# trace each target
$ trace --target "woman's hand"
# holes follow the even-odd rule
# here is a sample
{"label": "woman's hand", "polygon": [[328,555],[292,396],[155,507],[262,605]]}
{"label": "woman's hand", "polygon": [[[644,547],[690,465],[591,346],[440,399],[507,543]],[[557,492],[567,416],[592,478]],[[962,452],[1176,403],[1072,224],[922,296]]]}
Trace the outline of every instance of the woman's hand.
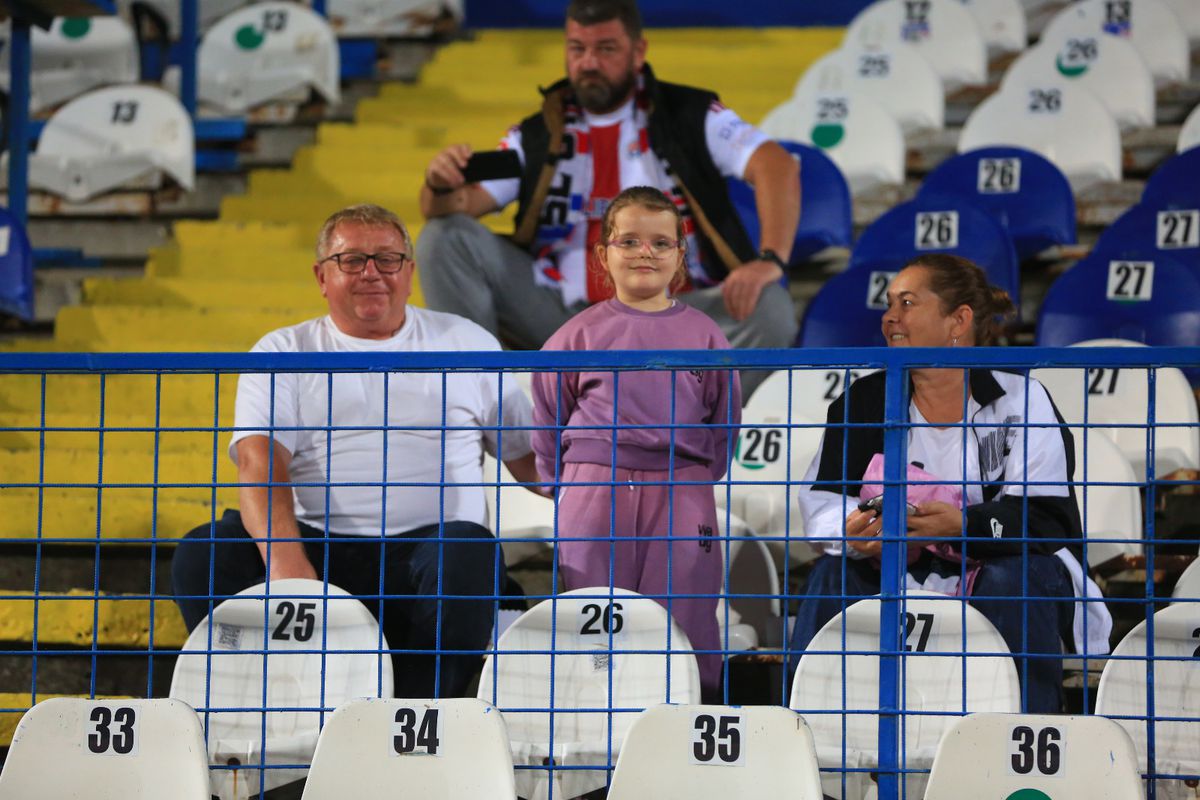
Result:
{"label": "woman's hand", "polygon": [[846,519],[845,528],[848,546],[864,556],[876,557],[882,553],[882,543],[879,539],[882,527],[882,516],[873,510],[864,512],[856,509]]}
{"label": "woman's hand", "polygon": [[918,505],[916,511],[908,515],[908,529],[910,538],[914,539],[948,537],[960,536],[963,529],[963,510],[945,502],[933,501]]}

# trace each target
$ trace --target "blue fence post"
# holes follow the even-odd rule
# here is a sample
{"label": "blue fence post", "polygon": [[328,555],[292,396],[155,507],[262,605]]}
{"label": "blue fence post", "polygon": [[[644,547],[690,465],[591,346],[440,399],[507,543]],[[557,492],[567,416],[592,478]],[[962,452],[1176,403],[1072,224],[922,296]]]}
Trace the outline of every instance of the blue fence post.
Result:
{"label": "blue fence post", "polygon": [[326,0],[312,0],[312,10],[317,14],[323,17],[327,16]]}
{"label": "blue fence post", "polygon": [[180,20],[181,72],[180,97],[182,103],[195,123],[198,93],[197,88],[199,29],[199,21],[198,0],[180,0]]}
{"label": "blue fence post", "polygon": [[906,569],[905,542],[907,520],[903,482],[906,476],[908,371],[893,357],[886,366],[884,429],[884,472],[883,527],[884,535],[881,570],[878,758],[878,784],[879,798],[899,798],[901,755],[899,751],[899,725],[901,690],[900,656],[903,646],[900,622],[901,604],[899,597],[903,587],[903,574]]}
{"label": "blue fence post", "polygon": [[8,110],[8,133],[7,142],[9,157],[8,188],[8,209],[21,225],[25,227],[28,217],[28,170],[31,43],[31,30],[29,22],[17,15],[11,19],[10,49],[10,100]]}

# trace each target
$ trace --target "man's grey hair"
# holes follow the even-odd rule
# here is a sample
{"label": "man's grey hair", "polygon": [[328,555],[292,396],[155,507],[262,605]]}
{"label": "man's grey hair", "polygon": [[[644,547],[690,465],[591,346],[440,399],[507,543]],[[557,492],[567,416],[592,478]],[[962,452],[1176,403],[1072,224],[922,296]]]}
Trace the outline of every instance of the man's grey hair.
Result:
{"label": "man's grey hair", "polygon": [[344,223],[354,223],[374,227],[391,227],[400,233],[403,239],[406,254],[413,258],[413,246],[411,237],[405,225],[395,213],[375,204],[359,204],[334,212],[323,224],[317,240],[316,253],[318,260],[328,257],[329,242],[337,225]]}

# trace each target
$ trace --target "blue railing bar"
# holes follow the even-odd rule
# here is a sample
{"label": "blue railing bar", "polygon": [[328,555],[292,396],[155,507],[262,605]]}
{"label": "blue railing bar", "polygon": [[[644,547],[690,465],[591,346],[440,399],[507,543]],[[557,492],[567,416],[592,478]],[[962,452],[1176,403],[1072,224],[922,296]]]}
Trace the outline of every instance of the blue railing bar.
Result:
{"label": "blue railing bar", "polygon": [[181,70],[180,100],[195,124],[197,109],[197,97],[199,26],[199,0],[180,0],[180,39],[183,55],[180,66]]}
{"label": "blue railing bar", "polygon": [[10,46],[10,91],[7,112],[9,165],[8,178],[8,209],[23,227],[28,221],[28,153],[31,52],[31,30],[29,22],[16,15],[11,19]]}
{"label": "blue railing bar", "polygon": [[1108,348],[890,348],[883,347],[694,351],[530,351],[371,353],[0,353],[0,372],[157,372],[165,370],[179,373],[306,372],[462,371],[588,369],[639,370],[713,368],[778,369],[838,367],[904,369],[921,367],[988,368],[1017,368],[1117,366],[1129,368],[1200,366],[1200,347]]}

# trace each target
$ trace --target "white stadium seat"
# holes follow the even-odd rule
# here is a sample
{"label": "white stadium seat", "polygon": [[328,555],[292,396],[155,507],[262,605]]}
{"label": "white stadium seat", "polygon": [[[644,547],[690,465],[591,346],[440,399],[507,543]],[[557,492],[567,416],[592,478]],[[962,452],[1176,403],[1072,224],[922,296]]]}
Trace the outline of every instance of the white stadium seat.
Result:
{"label": "white stadium seat", "polygon": [[340,37],[410,37],[430,35],[435,32],[434,23],[438,21],[443,9],[450,11],[456,19],[462,20],[462,7],[457,3],[448,3],[443,0],[327,0],[326,9],[330,24]]}
{"label": "white stadium seat", "polygon": [[1001,89],[1011,86],[1077,84],[1086,88],[1104,103],[1122,130],[1154,127],[1156,103],[1153,77],[1134,47],[1126,40],[1100,33],[1044,36],[1039,44],[1023,53],[1006,71]]}
{"label": "white stadium seat", "polygon": [[[904,596],[901,629],[907,628],[906,648],[917,654],[902,657],[901,766],[907,769],[929,768],[942,733],[953,719],[952,714],[984,711],[1015,712],[1020,708],[1020,691],[1015,667],[1007,646],[992,624],[978,611],[958,599],[912,590]],[[793,681],[790,707],[803,714],[817,741],[818,759],[823,769],[870,768],[878,765],[879,655],[843,655],[847,652],[878,652],[880,645],[880,600],[867,599],[858,601],[828,622],[816,635],[801,658]],[[872,782],[866,772],[822,772],[824,794],[845,800],[863,797]],[[906,779],[908,797],[921,797],[927,775],[911,772]],[[978,653],[964,660],[962,652]],[[841,793],[844,776],[847,794]]]}
{"label": "white stadium seat", "polygon": [[[1146,480],[1146,431],[1149,401],[1147,373],[1144,369],[1094,368],[1090,369],[1038,369],[1030,373],[1046,386],[1065,421],[1073,425],[1083,424],[1086,398],[1088,424],[1107,435],[1128,459],[1140,481]],[[1155,407],[1155,477],[1161,479],[1176,469],[1200,469],[1200,417],[1191,388],[1184,374],[1178,368],[1164,367],[1156,370]],[[1099,339],[1079,343],[1072,346],[1141,347],[1146,345],[1115,339]],[[1103,427],[1116,424],[1137,427]]]}
{"label": "white stadium seat", "polygon": [[314,580],[288,579],[254,586],[223,602],[191,632],[175,665],[170,695],[197,708],[206,725],[210,763],[223,767],[240,765],[240,769],[215,769],[212,774],[212,792],[224,800],[259,796],[260,786],[265,791],[298,781],[307,770],[272,768],[272,764],[291,765],[310,763],[322,723],[334,708],[352,698],[393,695],[392,663],[378,624],[365,605],[338,587]]}
{"label": "white stadium seat", "polygon": [[69,797],[97,800],[209,800],[209,779],[203,732],[197,714],[184,703],[169,699],[94,700],[73,698],[53,698],[39,702],[23,715],[14,734],[0,778],[0,800],[64,800]]}
{"label": "white stadium seat", "polygon": [[1142,783],[1134,744],[1125,730],[1116,723],[1101,716],[1085,716],[983,713],[969,715],[955,721],[943,736],[932,767],[925,800],[959,800],[965,796],[1010,797],[1052,797],[1056,800],[1142,800]]}
{"label": "white stadium seat", "polygon": [[800,97],[793,97],[773,110],[763,119],[760,128],[772,138],[809,144],[820,148],[833,160],[844,175],[853,193],[857,194],[881,185],[902,185],[905,173],[905,145],[900,125],[887,110],[864,92],[848,91],[839,93],[817,92]]}
{"label": "white stadium seat", "polygon": [[975,16],[958,0],[877,0],[858,13],[847,28],[842,46],[866,47],[889,47],[899,42],[907,42],[918,48],[942,78],[946,91],[951,91],[963,85],[979,85],[987,82],[987,45]]}
{"label": "white stadium seat", "polygon": [[811,65],[798,81],[792,96],[802,98],[819,92],[834,93],[845,91],[870,96],[893,116],[906,134],[921,130],[943,128],[945,107],[944,94],[941,79],[923,55],[913,45],[894,43],[883,48],[866,49],[852,44],[827,54]]}
{"label": "white stadium seat", "polygon": [[1019,52],[1025,49],[1027,42],[1026,17],[1024,8],[1019,0],[963,0],[965,4],[975,18],[989,50],[1001,53],[1008,52]]}
{"label": "white stadium seat", "polygon": [[958,142],[958,153],[993,146],[1015,146],[1034,151],[1054,163],[1066,176],[1075,190],[1099,182],[1119,182],[1122,177],[1122,153],[1119,127],[1103,103],[1085,88],[1071,84],[1009,86],[995,93],[979,104],[967,119]]}
{"label": "white stadium seat", "polygon": [[[496,652],[485,660],[477,696],[503,711],[511,740],[518,796],[532,800],[548,797],[568,799],[603,787],[637,711],[662,702],[695,703],[700,699],[699,671],[687,637],[659,603],[630,591],[600,587],[575,590],[542,601],[524,614],[500,637]],[[548,770],[550,766],[571,767],[565,770]]]}
{"label": "white stadium seat", "polygon": [[1043,32],[1043,38],[1058,40],[1070,36],[1106,33],[1127,38],[1136,49],[1159,84],[1183,82],[1187,80],[1190,68],[1190,58],[1187,35],[1179,18],[1164,0],[1079,0],[1057,14]]}
{"label": "white stadium seat", "polygon": [[271,101],[304,102],[313,90],[329,103],[337,102],[340,96],[340,66],[337,39],[325,19],[306,8],[293,3],[275,0],[241,8],[222,19],[203,37],[198,56],[198,93],[200,100],[228,113],[239,113]]}
{"label": "white stadium seat", "polygon": [[[1198,642],[1196,630],[1200,630],[1200,603],[1172,604],[1154,614],[1153,675],[1154,717],[1171,717],[1153,720],[1155,748],[1154,771],[1160,775],[1200,775],[1200,692],[1196,654]],[[1115,719],[1130,735],[1136,745],[1139,763],[1146,769],[1148,740],[1147,705],[1148,672],[1146,659],[1149,642],[1145,620],[1136,625],[1114,649],[1102,672],[1097,692],[1095,712]],[[1178,800],[1197,797],[1195,782],[1160,777],[1156,782],[1157,797]]]}
{"label": "white stadium seat", "polygon": [[513,765],[504,717],[488,703],[472,698],[436,699],[374,699],[354,699],[340,706],[324,724],[301,800],[390,800],[402,796],[456,800],[516,800]]}
{"label": "white stadium seat", "polygon": [[1187,600],[1196,601],[1190,604],[1195,608],[1200,608],[1200,558],[1192,562],[1178,579],[1172,593],[1172,602]]}
{"label": "white stadium seat", "polygon": [[[779,630],[781,611],[779,576],[775,567],[775,562],[766,544],[736,516],[728,514],[730,531],[727,549],[725,538],[726,510],[718,509],[718,522],[722,537],[718,542],[723,558],[723,597],[717,601],[716,615],[720,631],[720,645],[723,649],[747,651],[759,646],[760,632],[767,635],[772,628]],[[725,571],[724,562],[727,554],[730,567]]]}
{"label": "white stadium seat", "polygon": [[1094,567],[1120,555],[1138,555],[1142,553],[1143,519],[1139,479],[1124,454],[1103,431],[1095,429],[1072,428],[1075,448],[1075,470],[1072,479],[1076,484],[1075,492],[1087,548],[1086,558],[1089,567]]}
{"label": "white stadium seat", "polygon": [[1195,147],[1200,146],[1200,105],[1197,105],[1188,116],[1181,128],[1177,144],[1177,152],[1183,152]]}
{"label": "white stadium seat", "polygon": [[29,184],[31,189],[48,191],[72,201],[82,202],[109,191],[124,188],[159,188],[165,175],[187,190],[193,189],[195,175],[194,136],[190,117],[176,98],[168,93],[149,86],[131,85],[98,89],[76,98],[59,109],[47,123],[38,142],[37,151],[29,155]]}
{"label": "white stadium seat", "polygon": [[534,554],[554,545],[553,540],[556,534],[556,513],[554,500],[532,492],[520,484],[504,464],[485,454],[483,466],[483,488],[490,526],[497,537],[503,540],[501,545],[507,564],[511,566]]}
{"label": "white stadium seat", "polygon": [[[129,24],[117,17],[100,17],[56,18],[48,31],[34,26],[31,39],[30,112],[34,113],[57,106],[92,89],[108,85],[134,83],[138,78],[138,49],[135,35]],[[9,91],[8,43],[10,27],[7,20],[0,29],[0,51],[6,55],[0,62],[0,90]]]}
{"label": "white stadium seat", "polygon": [[773,706],[661,705],[646,709],[633,723],[616,765],[607,800],[684,797],[694,800],[728,800],[753,797],[787,798],[791,800],[823,800],[812,735],[803,719],[788,709]]}

